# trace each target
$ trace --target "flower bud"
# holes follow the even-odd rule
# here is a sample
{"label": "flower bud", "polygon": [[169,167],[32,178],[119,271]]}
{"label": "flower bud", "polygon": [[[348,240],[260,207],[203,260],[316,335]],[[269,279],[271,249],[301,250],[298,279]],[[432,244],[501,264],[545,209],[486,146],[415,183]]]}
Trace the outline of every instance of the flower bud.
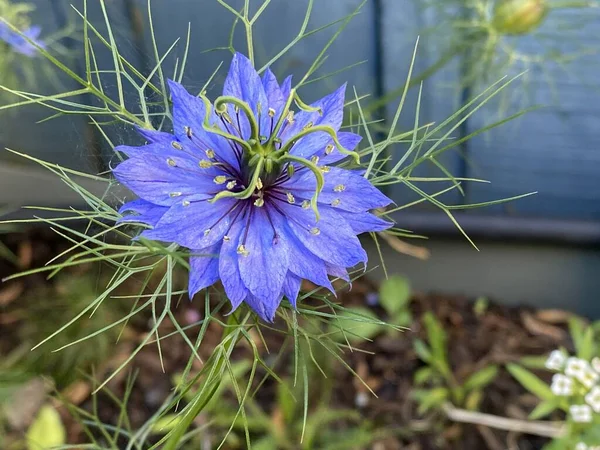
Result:
{"label": "flower bud", "polygon": [[500,33],[512,35],[526,34],[537,28],[544,20],[549,10],[546,0],[498,0],[495,7],[492,22],[494,28]]}

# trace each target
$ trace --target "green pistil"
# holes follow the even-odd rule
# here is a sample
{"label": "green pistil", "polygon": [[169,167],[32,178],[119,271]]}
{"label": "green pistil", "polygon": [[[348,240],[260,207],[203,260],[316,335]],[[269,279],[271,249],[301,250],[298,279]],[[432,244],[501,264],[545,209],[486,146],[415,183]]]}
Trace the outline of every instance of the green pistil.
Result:
{"label": "green pistil", "polygon": [[219,192],[215,197],[210,200],[211,204],[222,198],[235,198],[241,200],[249,198],[254,192],[257,188],[262,170],[264,166],[264,158],[260,157],[257,162],[256,169],[255,169],[251,180],[247,188],[240,192],[232,192],[227,190]]}
{"label": "green pistil", "polygon": [[317,222],[320,218],[320,214],[318,210],[318,197],[323,188],[324,184],[324,178],[322,173],[318,166],[311,162],[303,158],[288,154],[284,154],[279,160],[280,163],[289,162],[294,162],[302,165],[306,167],[314,173],[317,183],[317,187],[311,199],[311,206],[316,216]]}

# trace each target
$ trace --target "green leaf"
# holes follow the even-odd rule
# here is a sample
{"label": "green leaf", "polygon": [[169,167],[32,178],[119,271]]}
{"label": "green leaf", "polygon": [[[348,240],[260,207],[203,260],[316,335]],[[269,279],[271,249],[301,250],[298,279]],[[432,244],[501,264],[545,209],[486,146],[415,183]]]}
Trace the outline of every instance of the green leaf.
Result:
{"label": "green leaf", "polygon": [[551,400],[545,400],[539,403],[529,415],[529,419],[534,420],[538,420],[543,418],[547,416],[557,409],[559,402],[555,399]]}
{"label": "green leaf", "polygon": [[157,420],[152,424],[151,428],[151,432],[155,434],[166,434],[176,427],[181,420],[181,416],[176,414],[170,414],[162,417]]}
{"label": "green leaf", "polygon": [[498,373],[498,366],[488,366],[478,371],[473,374],[465,381],[464,386],[464,390],[469,391],[475,389],[482,389],[490,383],[495,379]]}
{"label": "green leaf", "polygon": [[413,392],[414,396],[419,403],[418,412],[421,415],[426,414],[425,413],[433,408],[441,406],[449,397],[449,392],[447,388],[440,387],[429,390],[417,390]]}
{"label": "green leaf", "polygon": [[46,405],[40,409],[34,421],[29,428],[26,435],[27,445],[28,450],[44,450],[63,445],[66,443],[66,433],[58,413],[52,406]]}
{"label": "green leaf", "polygon": [[474,390],[468,394],[464,403],[465,409],[472,411],[478,410],[482,399],[483,399],[483,391],[479,390]]}
{"label": "green leaf", "polygon": [[513,377],[517,379],[521,384],[525,388],[538,397],[543,400],[551,400],[555,398],[549,386],[539,378],[531,372],[524,368],[515,364],[508,364],[506,367]]}
{"label": "green leaf", "polygon": [[545,364],[548,358],[547,354],[540,356],[525,356],[518,359],[519,363],[523,366],[532,369],[539,369],[543,370],[547,368],[545,368]]}
{"label": "green leaf", "polygon": [[337,315],[337,320],[332,322],[332,337],[339,341],[343,341],[346,337],[352,343],[359,343],[365,340],[371,339],[381,332],[384,326],[374,313],[369,309],[361,307],[356,307],[352,308],[347,308]]}
{"label": "green leaf", "polygon": [[489,300],[485,297],[478,297],[475,301],[473,308],[473,310],[476,316],[479,317],[483,316],[487,310],[489,306]]}
{"label": "green leaf", "polygon": [[432,367],[423,367],[419,369],[414,373],[414,384],[418,386],[422,385],[428,382],[433,380],[435,377],[435,373]]}
{"label": "green leaf", "polygon": [[397,316],[408,306],[411,290],[409,282],[405,277],[398,275],[393,275],[381,284],[379,292],[381,305],[390,316]]}
{"label": "green leaf", "polygon": [[583,344],[585,328],[585,324],[583,320],[578,317],[574,316],[569,319],[568,323],[570,334],[572,338],[575,348],[578,354]]}
{"label": "green leaf", "polygon": [[423,341],[419,339],[415,339],[413,345],[415,351],[418,356],[423,362],[428,363],[432,362],[432,356],[431,351],[427,345]]}
{"label": "green leaf", "polygon": [[[390,319],[390,323],[397,326],[402,327],[409,327],[413,321],[413,317],[412,313],[408,310],[403,310],[405,311],[401,311]],[[392,330],[396,332],[398,330]]]}
{"label": "green leaf", "polygon": [[447,339],[446,333],[441,324],[431,312],[427,312],[423,319],[427,333],[429,344],[431,348],[432,358],[433,358],[432,363],[447,377],[450,373],[450,367],[448,362],[446,345]]}
{"label": "green leaf", "polygon": [[289,387],[282,382],[277,384],[277,404],[283,413],[286,424],[291,424],[295,415],[297,407],[297,403]]}

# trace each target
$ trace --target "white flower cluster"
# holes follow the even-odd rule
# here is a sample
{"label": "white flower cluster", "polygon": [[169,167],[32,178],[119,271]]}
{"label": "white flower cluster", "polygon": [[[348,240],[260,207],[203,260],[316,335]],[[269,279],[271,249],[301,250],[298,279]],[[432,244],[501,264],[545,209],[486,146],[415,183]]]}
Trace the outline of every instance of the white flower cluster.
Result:
{"label": "white flower cluster", "polygon": [[[594,358],[590,364],[588,361],[574,357],[570,357],[560,350],[554,350],[550,355],[545,364],[546,368],[560,373],[556,373],[553,377],[551,387],[552,392],[557,396],[569,396],[582,395],[585,401],[585,404],[570,405],[569,412],[573,421],[581,423],[589,423],[593,421],[593,412],[600,414],[600,386],[598,383],[600,380],[600,358]],[[582,443],[583,447],[579,446],[575,450],[600,450],[600,448],[590,447]]]}
{"label": "white flower cluster", "polygon": [[600,450],[600,446],[589,446],[586,444],[582,442],[580,442],[575,446],[574,450]]}

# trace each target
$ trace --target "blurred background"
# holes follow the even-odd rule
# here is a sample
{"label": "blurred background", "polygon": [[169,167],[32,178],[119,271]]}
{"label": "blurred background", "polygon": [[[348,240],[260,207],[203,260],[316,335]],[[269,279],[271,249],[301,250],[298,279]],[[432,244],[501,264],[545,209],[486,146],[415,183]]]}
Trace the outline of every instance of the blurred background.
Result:
{"label": "blurred background", "polygon": [[[347,70],[304,87],[301,93],[311,101],[346,80],[361,95],[370,95],[364,102],[374,120],[389,120],[395,111],[418,36],[419,40],[413,76],[415,80],[400,119],[400,129],[412,130],[420,81],[423,85],[419,123],[441,122],[497,80],[527,71],[492,102],[488,103],[451,135],[457,140],[494,122],[531,106],[541,106],[513,121],[468,140],[459,149],[444,156],[444,166],[457,177],[490,180],[490,184],[464,183],[464,194],[454,191],[442,196],[448,204],[471,204],[537,191],[537,195],[502,205],[456,213],[457,219],[482,251],[474,250],[444,213],[426,202],[398,213],[398,226],[431,238],[418,244],[431,251],[428,259],[420,260],[389,250],[386,254],[390,270],[408,275],[418,289],[491,296],[501,302],[566,307],[590,316],[600,315],[596,294],[600,289],[600,253],[600,152],[597,125],[600,114],[597,47],[600,34],[600,14],[585,2],[574,2],[575,8],[555,9],[523,33],[487,36],[484,26],[464,26],[491,20],[494,3],[488,0],[369,0],[329,50],[327,59],[318,74]],[[72,168],[96,172],[107,171],[112,157],[110,147],[94,125],[77,115],[35,124],[49,116],[45,108],[32,106],[4,113],[0,126],[0,145]],[[221,61],[227,67],[231,14],[215,2],[155,0],[152,4],[156,39],[161,55],[178,38],[184,39],[191,22],[191,52],[184,82],[189,89],[200,88]],[[0,153],[0,202],[10,213],[25,205],[67,206],[81,201],[59,180],[7,152]],[[152,68],[152,46],[145,0],[109,0],[107,9],[121,53],[138,67]],[[257,24],[257,60],[263,64],[299,32],[308,1],[274,1]],[[333,26],[302,40],[273,68],[277,74],[304,72],[337,29]],[[42,26],[44,34],[50,34],[78,22],[69,1],[30,1],[35,7],[30,20]],[[311,30],[344,18],[358,7],[361,0],[338,0],[316,3],[307,28]],[[37,78],[38,92],[55,92],[58,86],[75,88],[66,78]],[[136,139],[129,129],[105,126],[109,138],[116,145]],[[83,70],[76,51],[79,39],[75,33],[62,42],[76,70]],[[98,2],[88,2],[88,17],[102,32],[104,19]],[[416,195],[400,186],[388,193],[401,205],[410,202]],[[99,67],[112,65],[110,53],[101,47],[96,55]],[[168,68],[182,52],[184,41],[164,62]],[[438,168],[420,168],[419,176],[440,176]],[[235,33],[233,44],[243,49],[243,33]],[[218,86],[226,71],[221,68],[214,82]],[[396,160],[404,149],[398,146]]]}

